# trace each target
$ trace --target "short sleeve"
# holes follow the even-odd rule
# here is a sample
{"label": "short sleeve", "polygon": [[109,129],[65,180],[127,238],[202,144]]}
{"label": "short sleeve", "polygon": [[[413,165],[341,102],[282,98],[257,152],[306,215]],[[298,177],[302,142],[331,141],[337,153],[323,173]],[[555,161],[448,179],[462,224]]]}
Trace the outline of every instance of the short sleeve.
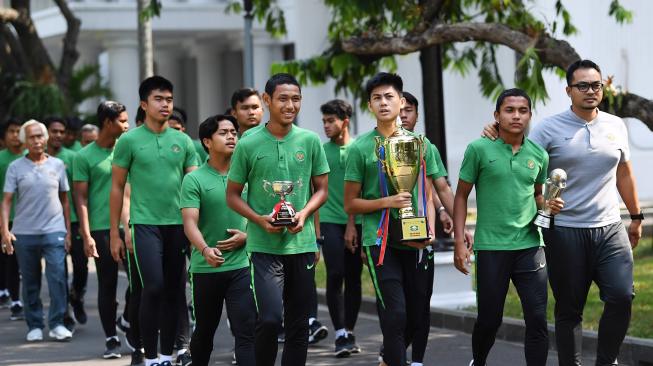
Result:
{"label": "short sleeve", "polygon": [[528,138],[543,148],[548,151],[550,147],[550,136],[546,134],[546,129],[544,125],[546,124],[546,120],[543,120],[532,127],[528,135]]}
{"label": "short sleeve", "polygon": [[4,185],[4,192],[7,193],[15,193],[17,189],[17,177],[16,172],[17,170],[15,164],[10,164],[6,172],[5,180]]}
{"label": "short sleeve", "polygon": [[535,181],[539,184],[543,184],[546,182],[549,162],[549,157],[548,153],[544,152],[543,151],[542,163],[542,167]]}
{"label": "short sleeve", "polygon": [[423,142],[425,146],[424,156],[426,168],[426,176],[430,176],[429,177],[438,175],[439,171],[438,167],[435,161],[433,151],[434,147],[427,138],[424,138]]}
{"label": "short sleeve", "polygon": [[128,137],[124,137],[119,139],[118,138],[115,148],[114,148],[112,164],[113,165],[129,170],[131,166],[133,158],[132,148]]}
{"label": "short sleeve", "polygon": [[345,181],[351,181],[361,183],[363,182],[365,163],[364,158],[359,148],[354,145],[349,148],[348,154],[345,167]]}
{"label": "short sleeve", "polygon": [[197,166],[199,165],[199,160],[198,155],[196,151],[195,146],[191,138],[187,136],[185,136],[186,140],[186,155],[185,159],[184,168],[186,169],[190,167]]}
{"label": "short sleeve", "polygon": [[312,169],[311,176],[317,176],[329,173],[330,169],[323,146],[322,145],[317,137],[312,139]]}
{"label": "short sleeve", "polygon": [[438,172],[435,176],[435,178],[445,177],[449,175],[446,169],[442,160],[441,155],[437,147],[433,144],[431,144],[432,148],[433,156],[435,162],[438,168]]}
{"label": "short sleeve", "polygon": [[239,184],[245,184],[249,173],[249,167],[247,155],[246,146],[241,144],[237,144],[234,152],[232,158],[228,176],[229,180]]}
{"label": "short sleeve", "polygon": [[621,152],[620,161],[618,162],[623,163],[627,162],[631,160],[630,153],[628,131],[622,119],[619,119],[621,128],[621,134],[620,138],[621,144],[620,150]]}
{"label": "short sleeve", "polygon": [[82,154],[78,153],[75,157],[73,165],[73,181],[88,182],[90,179],[89,165],[87,159]]}
{"label": "short sleeve", "polygon": [[195,177],[190,175],[186,175],[183,180],[182,184],[180,204],[180,208],[200,208],[200,198],[201,198],[199,182],[195,178]]}
{"label": "short sleeve", "polygon": [[61,163],[59,167],[59,191],[62,192],[67,192],[71,189],[70,188],[67,175],[66,172],[65,164]]}
{"label": "short sleeve", "polygon": [[479,158],[474,146],[470,144],[467,148],[464,154],[463,161],[460,168],[459,179],[469,183],[475,183],[478,177],[479,167]]}

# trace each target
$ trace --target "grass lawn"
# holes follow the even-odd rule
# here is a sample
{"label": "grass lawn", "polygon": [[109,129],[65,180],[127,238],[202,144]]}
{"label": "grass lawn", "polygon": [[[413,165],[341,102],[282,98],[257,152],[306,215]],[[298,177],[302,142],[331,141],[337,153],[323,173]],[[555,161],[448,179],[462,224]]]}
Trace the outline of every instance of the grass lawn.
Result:
{"label": "grass lawn", "polygon": [[[634,272],[636,296],[633,305],[632,318],[628,334],[632,336],[646,338],[653,338],[653,289],[653,239],[649,237],[641,241],[639,245],[634,252],[635,262]],[[592,285],[584,313],[583,328],[597,331],[599,319],[603,309],[603,304],[599,299],[597,286]],[[505,316],[519,319],[523,318],[520,302],[515,289],[511,284],[504,310]],[[363,267],[362,279],[363,295],[374,296],[374,291],[367,268]],[[316,283],[318,287],[325,288],[325,269],[323,259],[316,267]],[[547,314],[549,322],[553,322],[553,309],[554,299],[550,292]]]}

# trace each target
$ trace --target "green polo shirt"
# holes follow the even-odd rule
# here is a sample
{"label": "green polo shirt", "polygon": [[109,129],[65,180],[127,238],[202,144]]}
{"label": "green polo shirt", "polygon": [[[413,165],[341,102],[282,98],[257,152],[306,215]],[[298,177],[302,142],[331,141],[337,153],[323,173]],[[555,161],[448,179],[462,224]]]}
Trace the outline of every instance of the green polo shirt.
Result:
{"label": "green polo shirt", "polygon": [[[23,152],[16,154],[11,153],[8,149],[3,149],[5,150],[0,151],[0,185],[1,183],[3,188],[8,167],[13,161],[25,155],[25,152]],[[9,222],[13,221],[14,213],[14,209],[15,201],[18,196],[14,194],[11,208]]]}
{"label": "green polo shirt", "polygon": [[[382,137],[376,129],[358,137],[358,138],[349,148],[348,158],[346,164],[344,180],[347,181],[356,182],[361,184],[361,198],[368,200],[374,200],[382,197],[379,184],[378,161],[376,154],[376,146],[375,137]],[[370,246],[375,245],[378,225],[383,211],[380,210],[362,215],[363,246]],[[437,166],[433,160],[434,154],[429,151],[430,142],[425,138],[426,151],[425,155],[426,175],[432,177],[438,173]],[[419,179],[412,192],[413,209],[417,212]],[[402,249],[414,249],[400,243],[388,243],[388,245]],[[390,183],[387,179],[389,195],[397,194]],[[398,209],[390,209],[391,214],[393,218],[398,218]],[[410,135],[419,136],[412,132],[408,132]]]}
{"label": "green polo shirt", "polygon": [[[308,130],[293,126],[289,133],[282,139],[277,139],[264,127],[253,131],[240,140],[233,155],[228,180],[241,184],[248,183],[248,204],[258,214],[267,216],[273,209],[274,205],[280,201],[280,197],[268,192],[264,188],[264,183],[282,180],[295,182],[294,191],[286,198],[297,211],[303,209],[311,196],[311,177],[329,173],[329,167],[318,135]],[[306,218],[303,231],[293,234],[285,230],[281,233],[269,233],[255,223],[247,226],[248,237],[247,251],[283,255],[313,252],[317,250],[314,224],[312,215]]]}
{"label": "green polo shirt", "polygon": [[208,158],[208,154],[204,149],[202,144],[200,140],[193,140],[194,147],[198,157],[198,163],[202,163],[206,162]]}
{"label": "green polo shirt", "polygon": [[494,141],[482,137],[468,145],[460,170],[459,179],[475,185],[477,210],[477,219],[474,240],[474,250],[517,250],[544,245],[540,233],[533,223],[537,210],[534,194],[535,185],[545,183],[549,159],[546,150],[525,137],[521,147],[514,155],[511,144],[507,144],[500,138]]}
{"label": "green polo shirt", "polygon": [[106,230],[110,229],[109,199],[111,187],[111,166],[113,158],[113,148],[103,148],[93,142],[83,148],[78,152],[74,162],[73,179],[74,182],[86,182],[88,185],[87,205],[88,209],[88,218],[91,231]]}
{"label": "green polo shirt", "polygon": [[70,147],[63,147],[76,152],[82,149],[83,148],[80,141],[76,139]]}
{"label": "green polo shirt", "polygon": [[446,177],[448,174],[446,169],[444,165],[439,151],[435,144],[431,144],[431,151],[433,152],[434,156],[434,160],[438,168],[438,172],[434,175],[434,178]]}
{"label": "green polo shirt", "polygon": [[157,225],[171,225],[182,224],[179,202],[182,182],[186,169],[197,165],[197,156],[192,140],[186,134],[171,128],[165,128],[161,133],[154,133],[144,124],[123,134],[116,144],[112,164],[128,170],[131,188],[130,209],[130,222],[134,224]]}
{"label": "green polo shirt", "polygon": [[[200,168],[188,174],[183,180],[180,208],[199,208],[199,216],[198,227],[206,242],[211,247],[217,246],[217,241],[225,240],[232,236],[225,230],[234,229],[246,232],[247,220],[226,206],[226,197],[227,175],[223,175],[205,162]],[[233,251],[223,251],[224,263],[218,267],[211,267],[199,251],[192,245],[191,259],[189,273],[206,273],[221,272],[248,267],[249,263],[244,246]],[[244,190],[242,198],[246,199],[247,194]]]}
{"label": "green polo shirt", "polygon": [[[324,149],[330,172],[329,173],[328,199],[319,211],[319,218],[321,223],[343,224],[347,224],[348,220],[348,215],[344,210],[344,185],[345,167],[348,154],[348,148],[355,140],[351,139],[347,145],[340,146],[330,141],[322,145]],[[356,218],[356,224],[362,223],[359,214]]]}
{"label": "green polo shirt", "polygon": [[[73,177],[74,163],[76,156],[76,152],[67,148],[63,147],[57,155],[55,156],[63,161],[65,165],[67,177],[70,188],[67,194],[70,208],[70,220],[72,224],[78,222],[76,211],[76,207],[72,198],[73,186],[72,188]],[[77,232],[72,234],[77,235]]]}

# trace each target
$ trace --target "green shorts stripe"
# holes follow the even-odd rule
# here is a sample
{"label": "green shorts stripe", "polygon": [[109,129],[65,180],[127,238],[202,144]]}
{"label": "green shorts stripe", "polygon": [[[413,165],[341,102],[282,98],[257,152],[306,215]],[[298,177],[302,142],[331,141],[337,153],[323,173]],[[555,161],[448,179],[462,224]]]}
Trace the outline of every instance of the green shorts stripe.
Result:
{"label": "green shorts stripe", "polygon": [[250,263],[250,285],[253,295],[255,302],[257,313],[259,312],[258,300],[257,299],[255,287],[254,277],[254,264],[252,260],[251,259],[251,253],[247,253],[248,258]]}
{"label": "green shorts stripe", "polygon": [[144,282],[142,276],[142,275],[138,262],[137,255],[136,242],[134,232],[134,224],[130,225],[130,230],[132,237],[132,245],[134,252],[135,262],[138,274],[141,282],[141,286],[144,287]]}
{"label": "green shorts stripe", "polygon": [[381,290],[378,284],[378,280],[376,274],[376,268],[373,262],[371,253],[369,247],[365,247],[366,254],[368,261],[368,266],[369,270],[375,290],[376,295],[380,302],[383,308],[385,308],[385,306]]}

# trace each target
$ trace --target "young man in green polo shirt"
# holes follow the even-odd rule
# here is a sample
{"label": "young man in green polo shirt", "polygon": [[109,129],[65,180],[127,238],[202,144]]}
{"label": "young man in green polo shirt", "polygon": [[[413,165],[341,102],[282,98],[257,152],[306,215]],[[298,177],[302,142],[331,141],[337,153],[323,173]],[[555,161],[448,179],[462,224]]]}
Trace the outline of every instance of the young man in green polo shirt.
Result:
{"label": "young man in green polo shirt", "polygon": [[[70,209],[71,231],[71,244],[70,255],[72,260],[73,270],[72,288],[69,292],[68,301],[73,310],[74,320],[70,317],[67,310],[64,320],[64,324],[72,333],[76,321],[81,324],[86,324],[87,318],[84,306],[84,297],[86,290],[88,275],[88,259],[85,254],[82,240],[79,234],[79,223],[76,212],[73,196],[74,193],[72,189],[68,191],[68,198]],[[76,152],[65,147],[64,142],[68,132],[69,126],[66,119],[59,117],[49,117],[44,120],[48,130],[49,137],[46,152],[51,156],[61,159],[65,164],[68,181],[71,186]]]}
{"label": "young man in green polo shirt", "polygon": [[349,125],[353,110],[351,105],[344,100],[336,99],[323,104],[320,108],[325,134],[330,140],[322,145],[329,165],[329,195],[327,201],[319,210],[320,232],[324,239],[322,250],[327,273],[326,286],[327,305],[335,331],[335,357],[345,357],[355,352],[360,352],[353,333],[361,302],[361,279],[362,265],[360,240],[362,235],[360,217],[349,215],[344,211],[344,177],[348,148],[354,141],[349,132]]}
{"label": "young man in green polo shirt", "polygon": [[[427,206],[423,214],[427,216],[429,235],[433,235],[435,215],[432,201],[431,184],[417,183],[411,194],[408,192],[396,193],[388,181],[388,196],[381,194],[379,177],[386,172],[379,172],[375,138],[385,139],[394,134],[397,129],[396,121],[405,102],[402,96],[403,82],[399,75],[387,73],[379,73],[367,82],[368,106],[376,118],[376,129],[359,136],[349,149],[344,178],[344,208],[349,215],[362,215],[362,244],[367,258],[369,271],[373,281],[379,306],[377,307],[383,335],[383,357],[382,365],[403,366],[406,360],[406,330],[413,321],[412,316],[422,311],[424,298],[418,294],[425,292],[425,278],[429,273],[425,265],[428,260],[425,248],[431,244],[431,240],[419,241],[401,241],[394,235],[388,235],[384,260],[380,260],[383,256],[383,245],[377,245],[377,232],[384,210],[388,209],[391,218],[388,225],[388,233],[401,231],[397,208],[412,207],[417,213],[419,192],[424,193],[423,206]],[[429,181],[438,171],[432,155],[428,153],[428,147],[424,146],[425,173],[421,168],[418,181]],[[426,138],[425,145],[431,144]]]}
{"label": "young man in green polo shirt", "polygon": [[[80,232],[87,257],[95,259],[98,282],[98,308],[100,319],[106,338],[105,343],[106,349],[103,355],[105,359],[121,357],[120,348],[120,341],[116,333],[116,313],[117,309],[116,294],[118,279],[118,264],[113,260],[109,245],[109,199],[111,184],[111,165],[113,157],[113,149],[117,139],[129,128],[128,116],[125,106],[113,101],[104,101],[98,106],[97,117],[101,125],[97,139],[78,151],[74,163],[73,176],[76,206],[80,225]],[[122,225],[128,228],[129,216],[128,196],[125,198],[127,203],[123,209]],[[127,229],[125,240],[131,248],[131,235]],[[129,264],[124,260],[125,268],[130,268]]]}
{"label": "young man in green polo shirt", "polygon": [[[110,238],[112,250],[124,247],[118,228],[123,205],[124,188],[129,174],[131,190],[130,207],[130,218],[136,265],[143,287],[140,308],[140,327],[145,353],[145,366],[170,366],[177,328],[177,318],[162,320],[158,314],[177,314],[185,286],[182,278],[185,267],[185,249],[188,242],[184,234],[179,204],[183,176],[197,167],[196,153],[191,139],[183,133],[169,127],[167,122],[173,108],[173,84],[161,76],[153,76],[143,81],[139,88],[140,106],[145,112],[145,124],[123,134],[116,144],[112,166],[112,186],[110,194]],[[157,350],[160,331],[161,354],[159,359]]]}
{"label": "young man in green polo shirt", "polygon": [[[20,300],[20,274],[16,255],[8,255],[3,252],[0,255],[0,299],[4,299],[6,302],[0,303],[0,307],[8,306],[11,312],[10,319],[15,320],[23,319],[23,306]],[[5,149],[0,152],[0,184],[4,185],[7,169],[12,162],[25,154],[23,146],[19,138],[19,133],[22,123],[17,119],[12,118],[6,121],[2,127],[2,138],[4,142]],[[14,208],[12,203],[9,220],[10,229],[14,214]]]}
{"label": "young man in green polo shirt", "polygon": [[476,265],[477,302],[478,314],[472,337],[473,359],[469,365],[484,366],[502,320],[505,298],[511,279],[517,289],[522,305],[526,325],[525,346],[526,363],[530,366],[545,366],[548,354],[548,335],[546,317],[547,293],[547,278],[546,263],[541,235],[533,223],[538,207],[549,206],[554,214],[562,208],[562,199],[556,199],[546,203],[542,194],[542,185],[547,178],[548,156],[545,150],[523,135],[532,116],[530,97],[522,89],[508,89],[501,93],[497,101],[494,117],[499,124],[499,140],[479,139],[468,145],[460,171],[454,206],[454,220],[455,242],[454,264],[459,271],[468,275],[471,247],[465,242],[463,231],[467,214],[467,201],[472,188],[476,187],[477,218],[474,245]]}
{"label": "young man in green polo shirt", "polygon": [[251,281],[248,258],[245,249],[247,220],[226,206],[227,175],[231,164],[231,158],[237,142],[238,125],[232,116],[216,115],[205,120],[199,127],[199,136],[210,158],[199,169],[185,176],[182,186],[181,206],[185,232],[193,247],[191,257],[190,271],[193,306],[196,322],[190,345],[193,365],[208,365],[213,347],[213,339],[221,317],[223,302],[226,302],[230,326],[235,338],[235,354],[237,363],[242,366],[256,366],[254,352],[254,333],[256,318],[256,309],[250,285]]}
{"label": "young man in green polo shirt", "polygon": [[263,103],[258,91],[252,88],[243,88],[235,91],[234,92],[231,97],[231,115],[236,119],[239,126],[239,133],[241,136],[246,132],[256,127],[260,126],[264,113]]}
{"label": "young man in green polo shirt", "polygon": [[[274,74],[266,84],[263,99],[270,112],[270,121],[265,125],[254,130],[241,140],[233,155],[227,190],[227,204],[234,210],[249,220],[247,228],[247,250],[250,254],[252,282],[258,313],[255,341],[256,362],[258,366],[272,366],[275,362],[277,351],[277,336],[283,323],[286,335],[281,365],[304,365],[306,361],[308,338],[308,320],[311,304],[305,298],[313,289],[316,242],[313,214],[326,200],[328,192],[328,165],[321,143],[317,134],[293,125],[301,106],[302,95],[299,84],[295,78],[288,74]],[[273,226],[274,219],[270,214],[280,198],[264,189],[274,181],[293,181],[293,192],[285,199],[292,204],[296,212],[290,226]],[[247,202],[240,197],[246,183],[248,187]]]}

